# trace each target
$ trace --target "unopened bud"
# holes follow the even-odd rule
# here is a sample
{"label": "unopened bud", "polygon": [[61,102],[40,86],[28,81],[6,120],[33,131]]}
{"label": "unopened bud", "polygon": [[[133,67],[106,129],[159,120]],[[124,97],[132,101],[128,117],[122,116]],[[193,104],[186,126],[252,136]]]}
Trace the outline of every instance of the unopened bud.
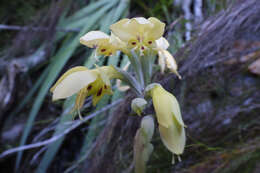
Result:
{"label": "unopened bud", "polygon": [[145,99],[141,98],[136,98],[132,100],[131,106],[132,110],[140,116],[143,111],[144,110],[146,105],[147,105],[147,101]]}
{"label": "unopened bud", "polygon": [[154,131],[154,120],[152,116],[148,115],[144,117],[143,118],[141,122],[141,127],[144,131],[147,136],[148,141],[151,141]]}

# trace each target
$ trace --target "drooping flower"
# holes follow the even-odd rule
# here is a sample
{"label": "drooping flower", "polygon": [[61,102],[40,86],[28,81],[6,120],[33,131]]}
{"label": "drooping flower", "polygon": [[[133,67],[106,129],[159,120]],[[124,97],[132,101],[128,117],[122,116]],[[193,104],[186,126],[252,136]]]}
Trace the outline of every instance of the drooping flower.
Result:
{"label": "drooping flower", "polygon": [[184,123],[181,116],[180,108],[178,102],[174,96],[170,93],[165,90],[160,84],[151,84],[147,86],[146,91],[147,94],[152,97],[154,109],[155,109],[156,115],[159,125],[159,129],[160,135],[164,145],[174,154],[179,155],[183,153],[186,140],[185,131],[184,127],[185,127]]}
{"label": "drooping flower", "polygon": [[142,17],[136,17],[138,18],[127,19],[123,19],[114,24],[111,25],[110,28],[115,35],[121,40],[127,43],[127,47],[131,49],[136,49],[140,51],[141,52],[145,51],[147,48],[151,48],[155,46],[155,40],[159,39],[163,34],[166,25],[156,18],[152,17],[146,19]]}
{"label": "drooping flower", "polygon": [[157,51],[159,59],[158,62],[160,66],[161,70],[161,73],[164,73],[165,69],[166,66],[169,70],[177,75],[180,80],[181,78],[181,77],[178,72],[178,67],[174,57],[173,57],[169,51],[167,51],[169,44],[167,40],[163,37],[159,38],[161,39],[156,40],[156,46],[155,50]]}
{"label": "drooping flower", "polygon": [[54,101],[59,99],[63,99],[71,96],[77,93],[77,96],[74,108],[79,111],[83,104],[86,97],[92,95],[93,97],[93,105],[95,106],[99,101],[105,94],[112,94],[111,84],[110,83],[110,79],[115,78],[120,78],[120,76],[115,69],[111,66],[105,66],[101,67],[91,70],[83,66],[79,66],[71,69],[62,75],[50,90],[53,94],[52,98]]}
{"label": "drooping flower", "polygon": [[153,150],[153,144],[152,146],[151,141],[154,131],[154,121],[152,117],[153,116],[147,116],[143,117],[141,123],[141,127],[137,130],[134,143],[134,159],[135,169],[135,173],[145,173],[146,171],[146,164],[148,161]]}
{"label": "drooping flower", "polygon": [[80,43],[88,47],[92,48],[96,48],[96,52],[98,56],[99,55],[110,56],[115,54],[117,50],[126,51],[125,46],[125,44],[118,38],[111,33],[111,36],[107,35],[107,34],[100,31],[91,31],[89,32],[80,38]]}

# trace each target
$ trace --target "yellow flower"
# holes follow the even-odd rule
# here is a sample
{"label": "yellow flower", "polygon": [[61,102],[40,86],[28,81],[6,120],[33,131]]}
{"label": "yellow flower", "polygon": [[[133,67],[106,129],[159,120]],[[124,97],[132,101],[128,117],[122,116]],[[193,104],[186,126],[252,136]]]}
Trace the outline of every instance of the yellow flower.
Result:
{"label": "yellow flower", "polygon": [[155,49],[158,53],[159,58],[158,62],[160,66],[161,70],[161,73],[164,73],[165,69],[165,67],[166,65],[169,70],[177,75],[180,80],[181,78],[181,77],[178,72],[178,67],[174,57],[170,54],[170,52],[166,50],[169,46],[169,44],[167,40],[163,37],[159,38],[161,39],[156,40],[156,47]]}
{"label": "yellow flower", "polygon": [[152,84],[146,87],[146,93],[152,97],[154,109],[155,109],[156,115],[159,125],[159,130],[161,138],[164,144],[167,148],[169,150],[174,154],[179,155],[183,153],[186,139],[184,127],[185,127],[184,123],[182,119],[180,110],[178,102],[174,96],[170,93],[165,90],[160,84]]}
{"label": "yellow flower", "polygon": [[80,38],[80,43],[88,47],[92,48],[96,48],[96,51],[97,55],[111,56],[112,55],[118,50],[125,51],[125,45],[120,39],[116,37],[112,34],[110,36],[100,31],[91,31],[89,32]]}
{"label": "yellow flower", "polygon": [[153,17],[151,17],[148,19],[146,19],[142,17],[136,17],[138,18],[127,19],[123,19],[114,24],[111,25],[110,28],[115,35],[121,40],[127,43],[127,47],[131,49],[133,48],[136,49],[140,50],[142,53],[145,49],[154,47],[155,45],[155,40],[159,39],[163,34],[166,25],[159,20]]}
{"label": "yellow flower", "polygon": [[112,94],[110,79],[115,78],[120,78],[119,74],[115,70],[112,66],[105,66],[91,70],[83,66],[79,66],[71,69],[62,75],[50,90],[53,94],[52,98],[53,101],[69,97],[77,93],[76,102],[74,108],[79,111],[83,105],[86,97],[92,95],[93,97],[93,105],[95,106],[102,97],[106,94]]}

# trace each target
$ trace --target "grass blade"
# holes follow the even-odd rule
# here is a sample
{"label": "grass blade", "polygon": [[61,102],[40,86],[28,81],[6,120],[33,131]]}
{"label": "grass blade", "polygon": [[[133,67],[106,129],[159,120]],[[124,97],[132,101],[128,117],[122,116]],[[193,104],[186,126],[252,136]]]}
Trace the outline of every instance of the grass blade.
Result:
{"label": "grass blade", "polygon": [[[37,171],[38,173],[46,171],[52,161],[64,139],[64,137],[63,137],[57,141],[49,146],[47,151],[46,151],[40,164],[37,169]],[[110,4],[99,10],[99,12],[96,12],[94,17],[91,16],[92,24],[91,26],[93,27],[94,25],[101,17],[107,10],[113,6],[113,3]],[[71,115],[63,115],[61,120],[56,130],[54,135],[56,135],[62,132],[66,127],[61,125],[68,121],[72,120],[73,116]],[[88,27],[88,30],[84,29],[84,33],[90,30],[91,28],[92,27]],[[77,37],[77,41],[78,43],[78,39]]]}
{"label": "grass blade", "polygon": [[[105,7],[98,12],[93,16],[86,18],[86,23],[88,23],[74,39],[70,42],[65,44],[64,48],[61,48],[60,50],[55,57],[55,58],[52,64],[50,64],[51,66],[50,72],[46,80],[43,84],[35,100],[35,102],[31,111],[29,115],[25,129],[20,142],[20,145],[24,145],[27,139],[31,129],[34,121],[45,97],[50,87],[61,70],[65,64],[69,59],[79,44],[79,38],[84,34],[91,29],[91,28],[99,18],[101,18],[103,15],[113,4],[112,4]],[[21,160],[23,152],[19,152],[17,156],[15,170],[17,171],[19,167]]]}

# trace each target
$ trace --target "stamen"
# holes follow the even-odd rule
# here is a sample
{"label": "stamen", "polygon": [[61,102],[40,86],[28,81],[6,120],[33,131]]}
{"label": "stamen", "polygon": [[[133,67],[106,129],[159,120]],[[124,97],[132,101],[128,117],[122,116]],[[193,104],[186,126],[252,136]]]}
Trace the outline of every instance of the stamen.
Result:
{"label": "stamen", "polygon": [[104,85],[104,89],[107,89],[107,85]]}
{"label": "stamen", "polygon": [[141,48],[143,51],[145,49],[143,45]]}
{"label": "stamen", "polygon": [[132,45],[136,45],[136,42],[132,42]]}
{"label": "stamen", "polygon": [[100,88],[97,94],[97,96],[100,96],[102,92],[102,88]]}
{"label": "stamen", "polygon": [[87,88],[87,90],[91,90],[92,86],[93,85],[89,85]]}
{"label": "stamen", "polygon": [[152,44],[152,41],[148,41],[148,44]]}
{"label": "stamen", "polygon": [[105,52],[107,50],[105,49],[101,49],[101,52]]}

